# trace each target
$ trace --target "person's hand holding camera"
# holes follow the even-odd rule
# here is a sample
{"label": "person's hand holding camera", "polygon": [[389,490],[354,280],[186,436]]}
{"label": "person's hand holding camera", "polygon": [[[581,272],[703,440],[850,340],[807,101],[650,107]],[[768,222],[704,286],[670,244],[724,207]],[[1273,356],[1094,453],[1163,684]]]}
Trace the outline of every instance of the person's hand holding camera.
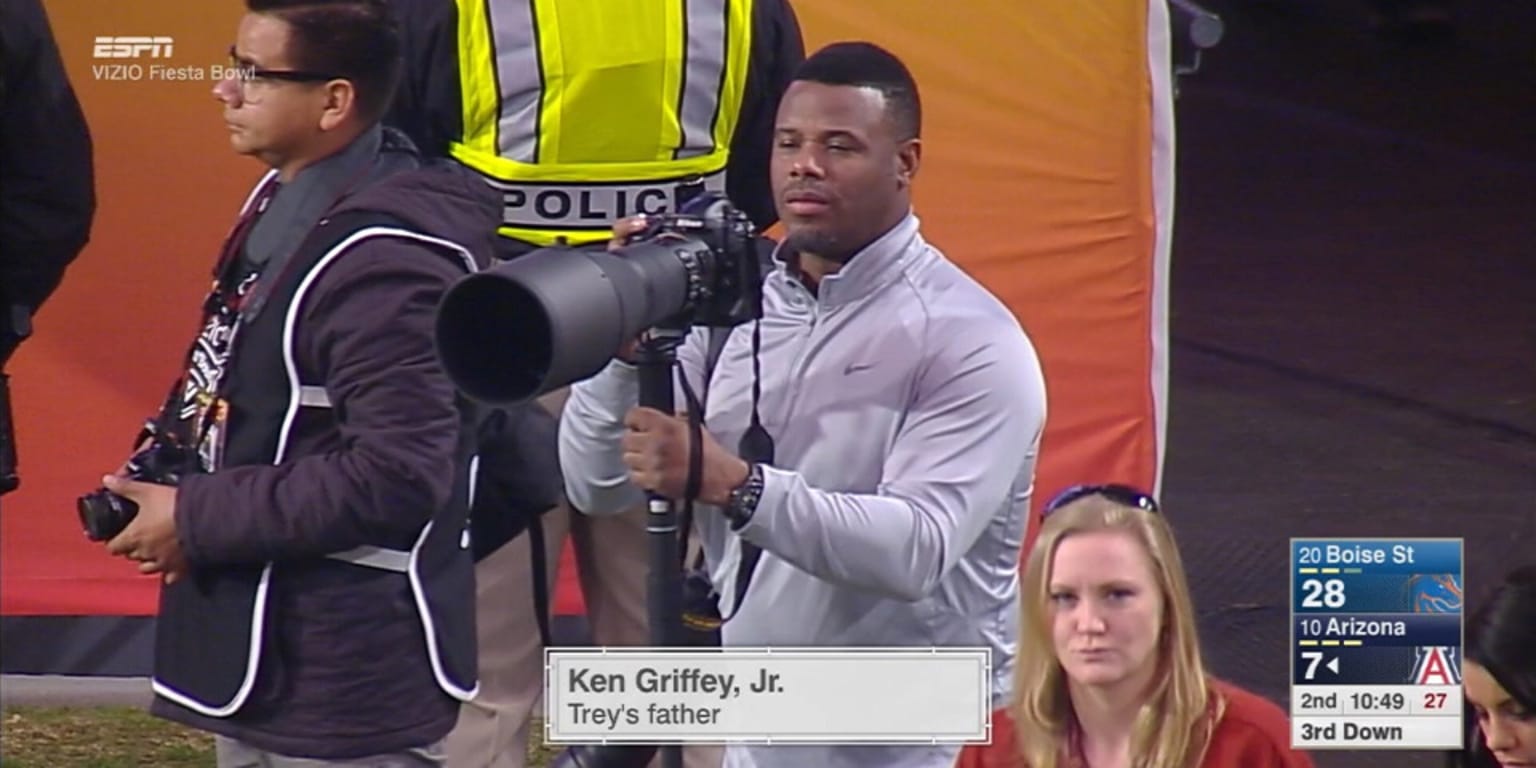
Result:
{"label": "person's hand holding camera", "polygon": [[[629,411],[625,419],[626,433],[622,440],[623,458],[632,481],[642,489],[673,500],[680,500],[684,496],[689,466],[690,430],[686,416],[669,416],[652,408],[638,407]],[[746,482],[750,469],[748,463],[725,449],[706,431],[702,431],[701,472],[698,501],[721,507],[729,502],[732,491]]]}
{"label": "person's hand holding camera", "polygon": [[175,519],[175,508],[177,491],[176,487],[132,480],[118,475],[109,475],[102,478],[105,489],[138,503],[138,513],[123,531],[106,543],[108,551],[139,562],[139,572],[146,574],[162,574],[165,584],[171,584],[187,573],[188,565],[180,548]]}

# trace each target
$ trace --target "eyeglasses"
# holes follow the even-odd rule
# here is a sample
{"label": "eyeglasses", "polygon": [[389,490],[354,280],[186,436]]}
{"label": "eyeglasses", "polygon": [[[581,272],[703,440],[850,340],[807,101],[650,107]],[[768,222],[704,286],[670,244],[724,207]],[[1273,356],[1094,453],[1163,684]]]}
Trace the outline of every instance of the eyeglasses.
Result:
{"label": "eyeglasses", "polygon": [[1082,484],[1069,487],[1054,497],[1044,508],[1042,517],[1048,516],[1066,505],[1089,496],[1098,495],[1125,506],[1141,509],[1154,514],[1160,513],[1160,508],[1153,497],[1133,487],[1121,484]]}
{"label": "eyeglasses", "polygon": [[304,83],[317,83],[346,78],[336,74],[299,70],[284,70],[260,68],[243,59],[237,54],[235,46],[231,45],[228,52],[230,64],[229,72],[237,73],[233,79],[237,82],[242,101],[249,102],[260,98],[259,88],[253,89],[251,84],[270,83],[276,81]]}

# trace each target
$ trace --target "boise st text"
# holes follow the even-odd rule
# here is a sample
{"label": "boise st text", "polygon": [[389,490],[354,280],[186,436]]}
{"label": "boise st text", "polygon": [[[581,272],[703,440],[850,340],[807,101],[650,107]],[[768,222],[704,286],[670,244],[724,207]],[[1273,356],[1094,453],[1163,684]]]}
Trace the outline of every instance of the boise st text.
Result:
{"label": "boise st text", "polygon": [[1410,545],[1398,544],[1391,547],[1354,545],[1327,544],[1326,546],[1309,545],[1300,547],[1298,551],[1298,565],[1346,565],[1369,564],[1414,564],[1414,547]]}

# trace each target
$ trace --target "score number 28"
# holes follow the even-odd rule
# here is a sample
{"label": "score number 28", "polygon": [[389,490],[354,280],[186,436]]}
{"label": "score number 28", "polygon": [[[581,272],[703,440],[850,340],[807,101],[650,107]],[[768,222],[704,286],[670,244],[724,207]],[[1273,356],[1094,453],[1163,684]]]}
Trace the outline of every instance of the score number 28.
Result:
{"label": "score number 28", "polygon": [[1324,608],[1335,609],[1342,608],[1345,604],[1344,581],[1340,579],[1307,579],[1302,582],[1303,599],[1301,605],[1305,608]]}

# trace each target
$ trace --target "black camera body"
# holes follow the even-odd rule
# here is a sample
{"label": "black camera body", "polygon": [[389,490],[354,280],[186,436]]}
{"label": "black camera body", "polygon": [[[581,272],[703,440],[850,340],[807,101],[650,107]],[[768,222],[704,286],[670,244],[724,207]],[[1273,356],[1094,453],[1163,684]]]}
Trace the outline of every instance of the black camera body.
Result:
{"label": "black camera body", "polygon": [[653,243],[662,247],[672,247],[688,273],[689,287],[686,308],[680,317],[672,318],[672,322],[682,327],[695,326],[732,327],[761,318],[761,263],[757,251],[755,230],[747,215],[718,195],[704,194],[685,204],[681,210],[650,217],[644,230],[630,237],[620,255],[639,243]]}
{"label": "black camera body", "polygon": [[[178,485],[182,477],[197,469],[199,462],[195,452],[183,446],[170,435],[158,430],[151,423],[139,442],[142,446],[146,437],[150,442],[128,459],[125,475],[132,480],[170,486]],[[77,499],[77,510],[87,537],[93,541],[106,541],[116,537],[136,516],[140,508],[134,501],[100,488]]]}

